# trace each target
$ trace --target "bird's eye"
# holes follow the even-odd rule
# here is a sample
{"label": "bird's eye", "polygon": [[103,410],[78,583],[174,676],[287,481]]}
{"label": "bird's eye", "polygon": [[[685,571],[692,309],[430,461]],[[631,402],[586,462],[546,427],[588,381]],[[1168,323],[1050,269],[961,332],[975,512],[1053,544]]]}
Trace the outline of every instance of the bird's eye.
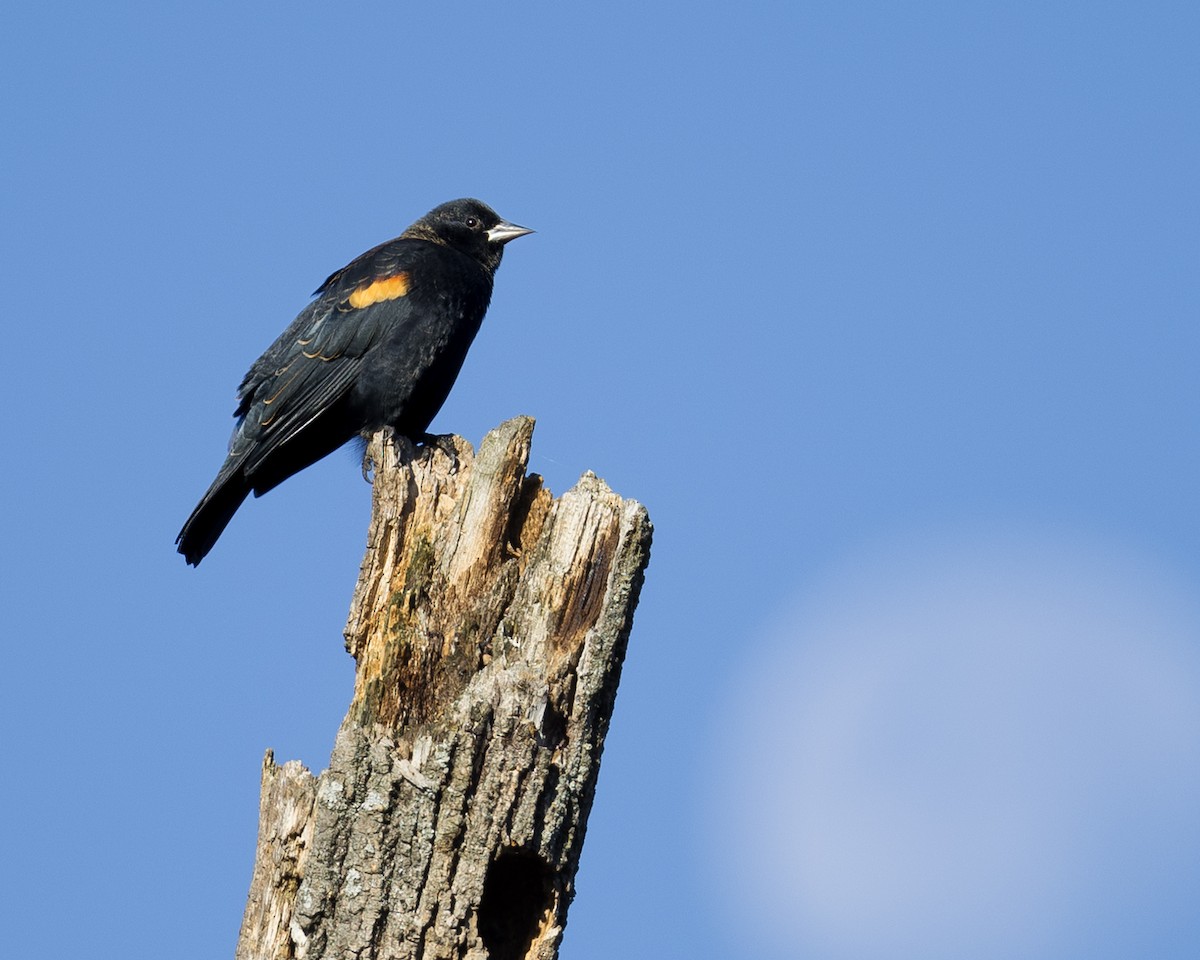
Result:
{"label": "bird's eye", "polygon": [[472,216],[466,218],[465,223],[467,227],[473,230],[479,228],[480,222],[478,218]]}

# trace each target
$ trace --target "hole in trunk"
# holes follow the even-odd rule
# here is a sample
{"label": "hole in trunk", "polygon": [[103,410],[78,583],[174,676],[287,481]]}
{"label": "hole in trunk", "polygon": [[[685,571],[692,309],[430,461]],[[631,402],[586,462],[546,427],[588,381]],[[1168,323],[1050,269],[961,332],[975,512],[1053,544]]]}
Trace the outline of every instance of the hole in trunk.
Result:
{"label": "hole in trunk", "polygon": [[544,917],[553,904],[553,871],[538,855],[518,850],[506,850],[489,867],[478,915],[478,928],[491,960],[521,960],[526,956]]}

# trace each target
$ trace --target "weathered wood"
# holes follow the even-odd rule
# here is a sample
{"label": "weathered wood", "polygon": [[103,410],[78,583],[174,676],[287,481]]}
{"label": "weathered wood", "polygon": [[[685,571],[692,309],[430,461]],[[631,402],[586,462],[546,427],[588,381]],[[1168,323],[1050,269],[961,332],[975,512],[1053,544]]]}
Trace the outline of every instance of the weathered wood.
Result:
{"label": "weathered wood", "polygon": [[369,541],[346,627],[346,646],[357,662],[354,696],[336,741],[329,768],[316,778],[295,762],[276,767],[269,752],[264,763],[259,843],[252,884],[237,951],[238,960],[296,958],[552,960],[558,952],[633,614],[649,554],[651,526],[644,507],[617,496],[590,472],[556,501],[527,470],[533,420],[519,417],[488,433],[477,454],[459,437],[443,447],[420,448],[377,434],[367,450],[376,467]]}

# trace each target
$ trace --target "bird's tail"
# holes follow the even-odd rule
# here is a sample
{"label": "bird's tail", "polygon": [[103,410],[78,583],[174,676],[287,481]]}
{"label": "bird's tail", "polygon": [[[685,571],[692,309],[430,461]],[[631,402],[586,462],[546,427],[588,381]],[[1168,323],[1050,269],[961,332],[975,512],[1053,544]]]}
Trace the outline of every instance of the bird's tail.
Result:
{"label": "bird's tail", "polygon": [[252,489],[239,464],[227,464],[186,521],[176,540],[178,552],[183,555],[188,563],[195,566],[206,556]]}

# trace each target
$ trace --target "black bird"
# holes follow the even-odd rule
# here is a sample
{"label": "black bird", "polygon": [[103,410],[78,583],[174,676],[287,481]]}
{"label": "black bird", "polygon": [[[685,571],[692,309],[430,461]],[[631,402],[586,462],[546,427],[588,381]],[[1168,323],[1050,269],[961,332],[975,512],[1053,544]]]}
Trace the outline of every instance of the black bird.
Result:
{"label": "black bird", "polygon": [[416,441],[427,439],[426,430],[447,397],[486,312],[505,243],[533,231],[506,221],[479,200],[461,199],[438,206],[395,239],[373,248],[330,276],[314,293],[315,298],[252,366],[238,389],[237,422],[223,466],[177,536],[178,551],[195,566],[210,550],[249,493],[261,495],[358,435],[368,437],[383,426]]}

